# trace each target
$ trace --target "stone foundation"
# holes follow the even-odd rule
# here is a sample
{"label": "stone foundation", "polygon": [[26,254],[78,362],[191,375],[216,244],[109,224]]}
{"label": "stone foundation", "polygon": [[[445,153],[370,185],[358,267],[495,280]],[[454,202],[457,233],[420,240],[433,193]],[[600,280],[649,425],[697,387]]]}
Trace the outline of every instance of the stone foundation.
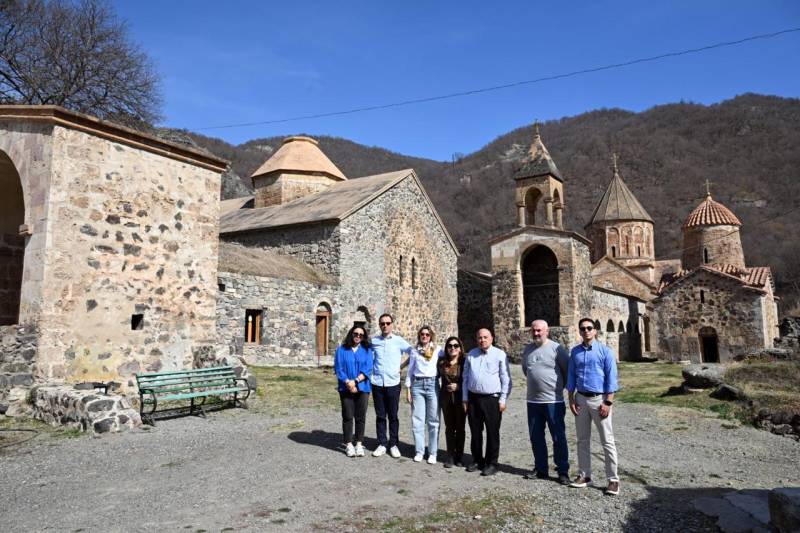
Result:
{"label": "stone foundation", "polygon": [[96,434],[125,431],[141,425],[140,414],[132,407],[130,402],[126,397],[113,394],[103,394],[93,390],[78,390],[69,386],[43,386],[32,389],[30,396],[33,417],[52,426],[62,426]]}
{"label": "stone foundation", "polygon": [[0,404],[5,404],[10,390],[15,387],[30,387],[34,381],[35,362],[37,351],[37,344],[38,336],[35,327],[29,326],[11,325],[13,326],[0,326]]}

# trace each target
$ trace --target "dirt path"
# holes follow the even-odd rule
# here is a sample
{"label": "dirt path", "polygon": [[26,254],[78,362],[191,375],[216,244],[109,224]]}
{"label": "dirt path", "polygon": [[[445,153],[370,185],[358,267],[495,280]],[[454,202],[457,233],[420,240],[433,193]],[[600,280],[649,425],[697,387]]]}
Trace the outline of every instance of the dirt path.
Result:
{"label": "dirt path", "polygon": [[[791,440],[746,427],[727,429],[730,423],[695,411],[635,404],[615,406],[615,426],[623,481],[619,498],[606,497],[597,489],[574,490],[550,482],[524,480],[521,475],[532,467],[520,375],[502,424],[501,449],[502,473],[490,478],[411,461],[410,414],[405,404],[401,409],[402,460],[387,457],[347,459],[340,450],[340,418],[336,408],[306,409],[280,416],[238,409],[210,413],[207,419],[192,417],[163,421],[154,429],[100,438],[55,438],[45,435],[17,446],[5,448],[0,456],[1,531],[163,531],[354,530],[373,527],[450,524],[442,529],[457,529],[472,520],[472,528],[513,530],[517,528],[600,531],[685,531],[706,529],[714,522],[693,510],[691,500],[736,489],[799,485],[800,445]],[[374,436],[374,418],[370,409],[366,435]],[[573,421],[568,421],[569,443],[575,443]],[[376,442],[369,437],[366,444],[371,450]]]}

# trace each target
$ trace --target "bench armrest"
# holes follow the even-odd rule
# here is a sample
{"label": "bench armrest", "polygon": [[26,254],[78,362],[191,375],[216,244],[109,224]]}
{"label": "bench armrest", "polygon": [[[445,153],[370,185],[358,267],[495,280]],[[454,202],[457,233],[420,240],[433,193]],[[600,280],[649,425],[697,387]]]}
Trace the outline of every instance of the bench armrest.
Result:
{"label": "bench armrest", "polygon": [[235,383],[242,382],[244,385],[242,392],[246,391],[246,396],[241,400],[244,400],[248,399],[251,391],[249,384],[245,378],[236,378],[234,379]]}

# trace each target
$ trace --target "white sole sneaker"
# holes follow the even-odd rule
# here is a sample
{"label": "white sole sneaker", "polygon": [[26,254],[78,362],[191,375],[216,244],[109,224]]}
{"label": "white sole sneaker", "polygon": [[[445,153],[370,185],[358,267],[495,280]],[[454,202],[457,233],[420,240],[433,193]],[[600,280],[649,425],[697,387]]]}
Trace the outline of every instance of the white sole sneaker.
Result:
{"label": "white sole sneaker", "polygon": [[355,456],[358,457],[364,457],[365,455],[365,451],[363,447],[364,446],[358,445],[355,448]]}
{"label": "white sole sneaker", "polygon": [[391,446],[390,453],[391,457],[396,458],[400,458],[401,454],[398,447],[397,446],[393,446],[392,448]]}
{"label": "white sole sneaker", "polygon": [[427,461],[428,464],[433,465],[437,464],[437,461],[436,456],[429,456],[428,460]]}
{"label": "white sole sneaker", "polygon": [[352,444],[348,444],[345,451],[347,457],[353,457],[357,454],[356,453],[355,449]]}
{"label": "white sole sneaker", "polygon": [[383,455],[386,453],[386,449],[384,446],[380,445],[372,452],[372,457],[378,457]]}
{"label": "white sole sneaker", "polygon": [[423,458],[423,455],[421,454],[416,454],[413,459],[414,462],[422,462]]}

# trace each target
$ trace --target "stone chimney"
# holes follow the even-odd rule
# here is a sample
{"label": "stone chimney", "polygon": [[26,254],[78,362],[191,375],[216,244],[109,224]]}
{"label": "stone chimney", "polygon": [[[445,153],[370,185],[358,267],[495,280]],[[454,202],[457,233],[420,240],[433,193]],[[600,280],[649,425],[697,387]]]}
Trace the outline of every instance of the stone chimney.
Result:
{"label": "stone chimney", "polygon": [[284,204],[291,201],[326,189],[335,183],[347,179],[336,166],[319,148],[317,140],[304,136],[292,136],[284,140],[282,145],[251,177],[255,191],[254,207],[258,208]]}

